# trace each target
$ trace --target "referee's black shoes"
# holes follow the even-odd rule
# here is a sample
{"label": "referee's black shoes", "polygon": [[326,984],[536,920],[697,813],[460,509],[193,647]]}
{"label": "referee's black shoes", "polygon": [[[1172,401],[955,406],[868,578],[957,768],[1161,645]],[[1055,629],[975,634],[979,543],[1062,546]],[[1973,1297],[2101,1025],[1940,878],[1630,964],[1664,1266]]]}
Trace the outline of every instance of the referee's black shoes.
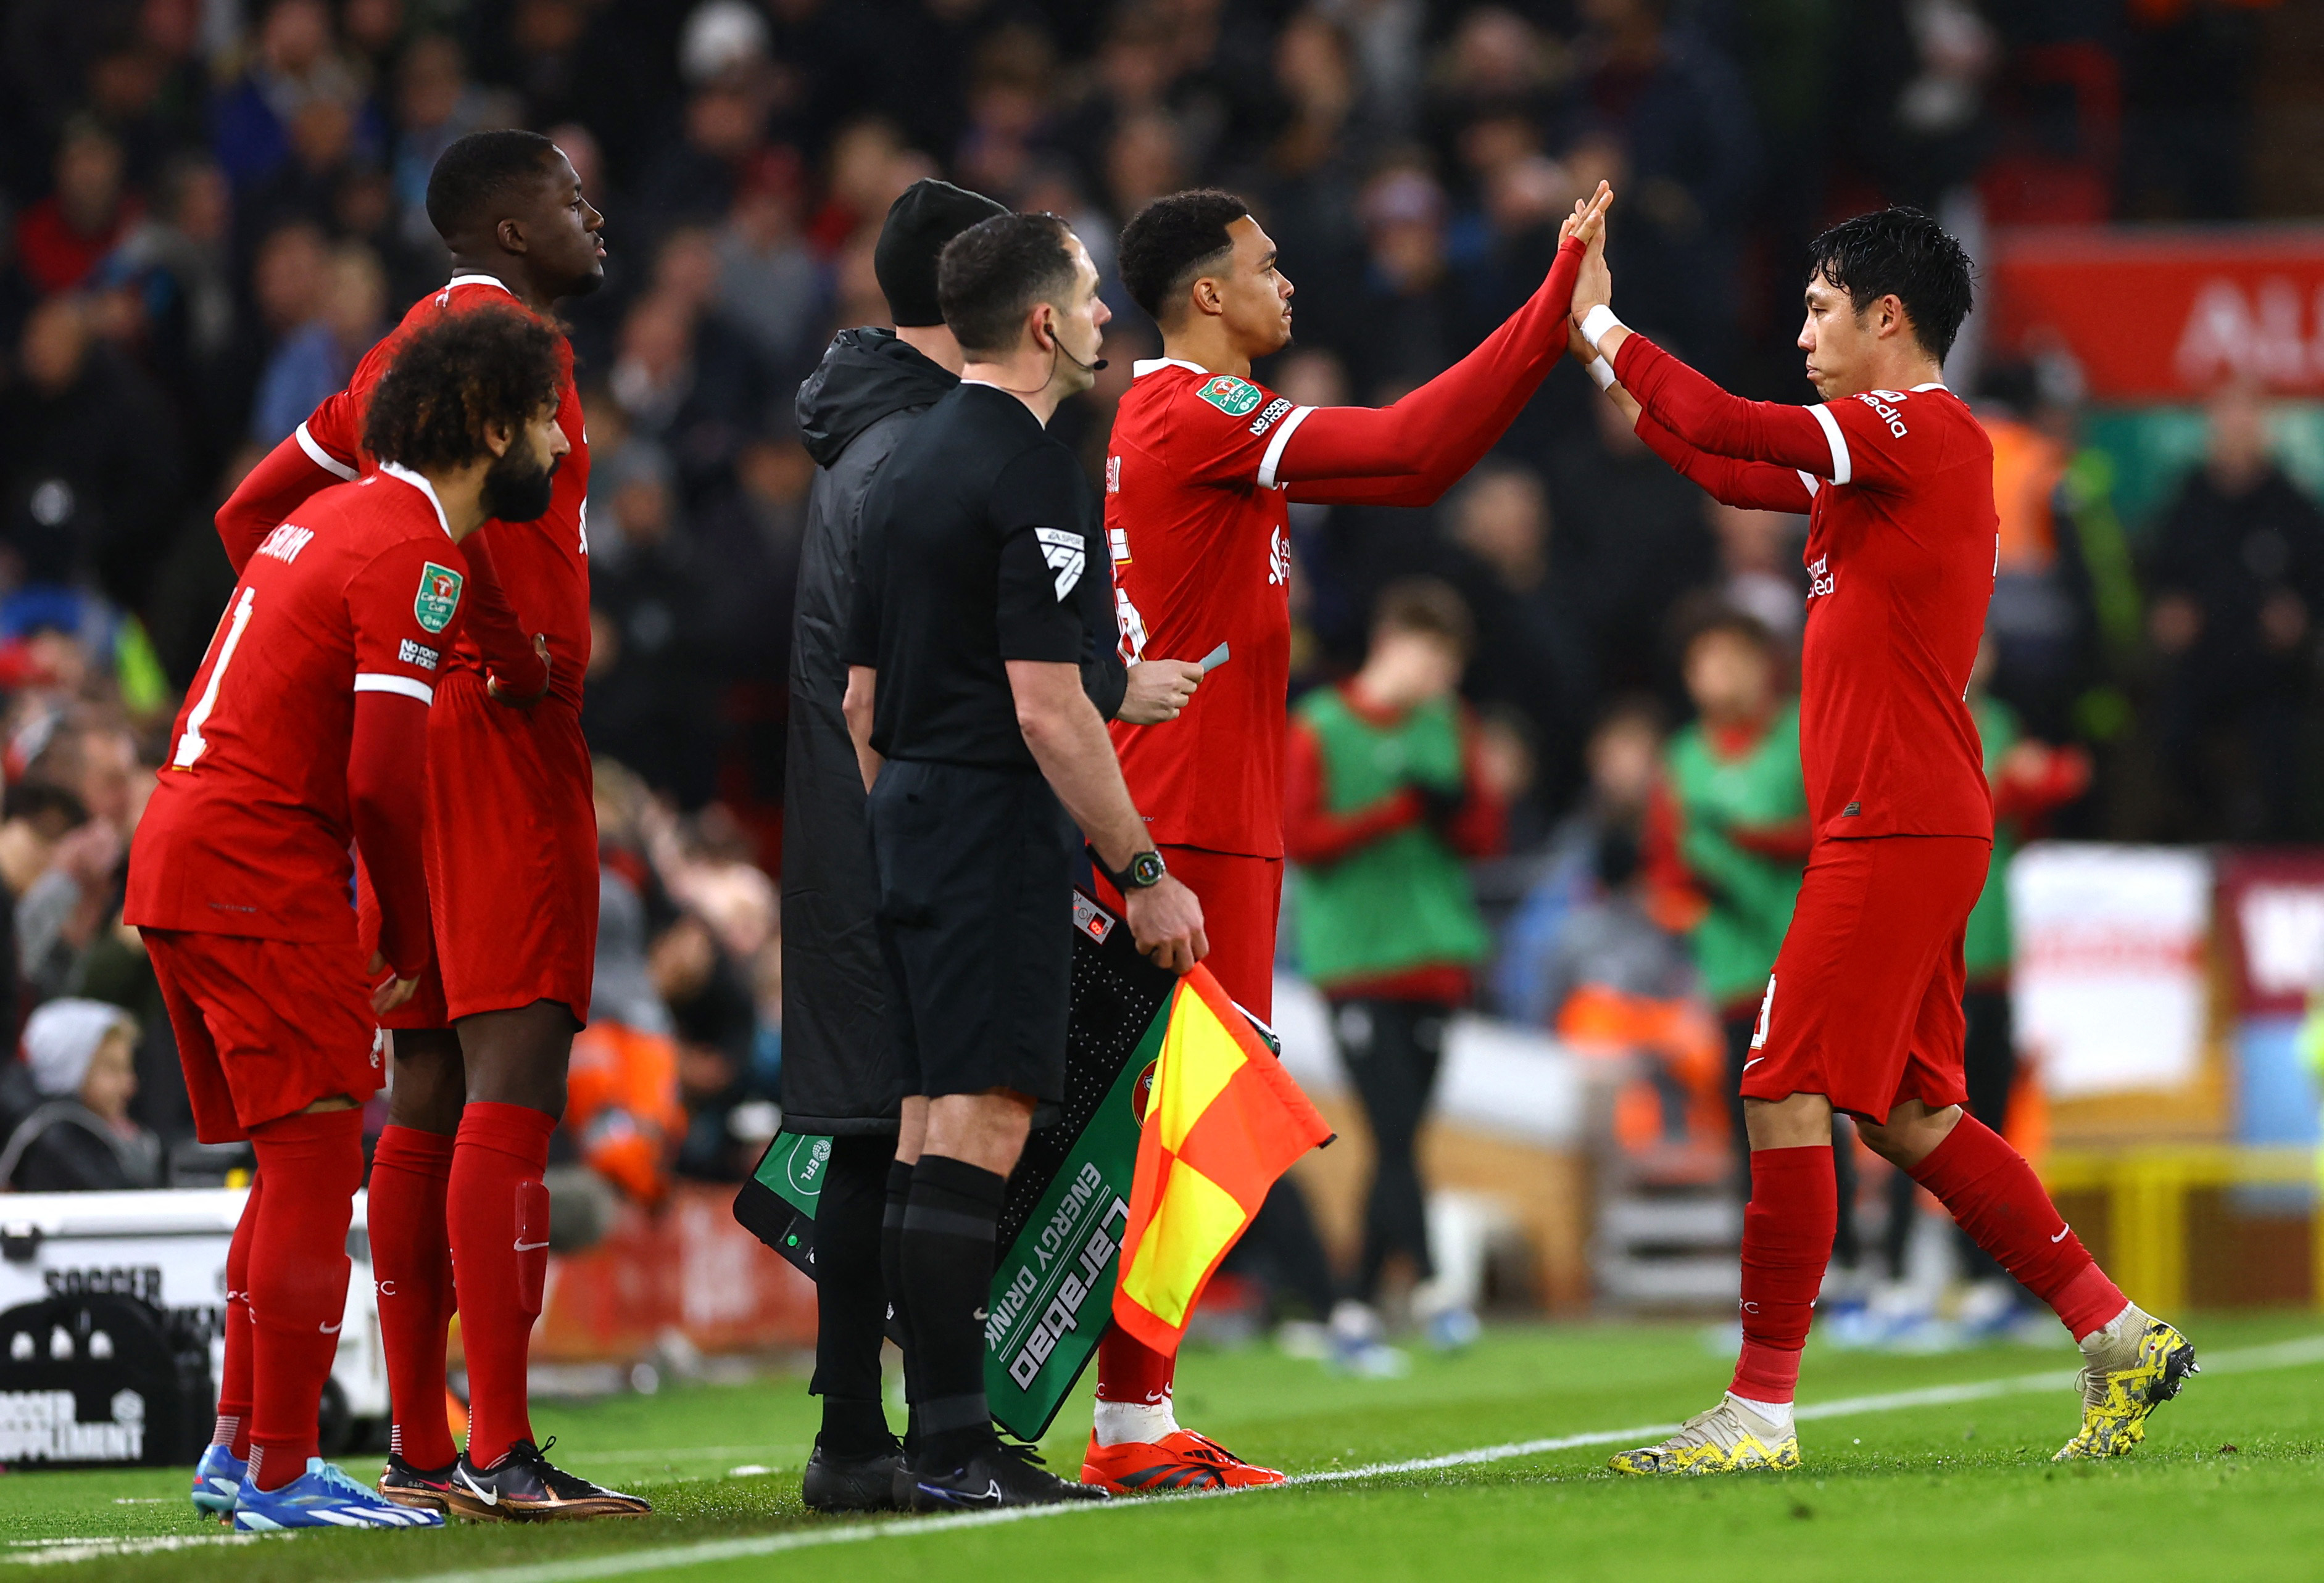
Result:
{"label": "referee's black shoes", "polygon": [[1030,1445],[1002,1444],[995,1441],[972,1454],[965,1466],[945,1471],[921,1465],[913,1473],[913,1509],[919,1512],[965,1511],[1110,1499],[1105,1490],[1057,1477],[1041,1465],[1041,1459]]}
{"label": "referee's black shoes", "polygon": [[825,1513],[875,1512],[909,1509],[907,1500],[909,1486],[900,1443],[892,1441],[887,1449],[861,1456],[842,1456],[825,1450],[819,1434],[802,1477],[802,1501],[810,1510]]}

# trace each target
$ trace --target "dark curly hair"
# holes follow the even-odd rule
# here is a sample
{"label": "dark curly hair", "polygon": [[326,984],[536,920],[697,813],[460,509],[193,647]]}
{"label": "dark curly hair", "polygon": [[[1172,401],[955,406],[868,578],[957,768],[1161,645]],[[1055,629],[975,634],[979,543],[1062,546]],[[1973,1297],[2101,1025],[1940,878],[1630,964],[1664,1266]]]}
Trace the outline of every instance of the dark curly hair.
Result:
{"label": "dark curly hair", "polygon": [[1821,279],[1847,294],[1859,317],[1884,295],[1895,294],[1911,319],[1917,341],[1941,364],[1973,303],[1972,266],[1965,249],[1931,216],[1915,208],[1900,206],[1852,217],[1826,230],[1810,244],[1807,280]]}
{"label": "dark curly hair", "polygon": [[398,345],[392,365],[371,394],[364,423],[363,446],[377,458],[417,470],[456,468],[490,456],[484,430],[489,424],[517,431],[559,400],[565,371],[557,336],[540,321],[512,308],[481,307],[441,316]]}
{"label": "dark curly hair", "polygon": [[1251,213],[1246,203],[1228,191],[1200,188],[1166,196],[1148,203],[1126,225],[1119,240],[1119,269],[1123,285],[1134,301],[1158,323],[1204,267],[1222,259],[1232,247],[1226,227]]}

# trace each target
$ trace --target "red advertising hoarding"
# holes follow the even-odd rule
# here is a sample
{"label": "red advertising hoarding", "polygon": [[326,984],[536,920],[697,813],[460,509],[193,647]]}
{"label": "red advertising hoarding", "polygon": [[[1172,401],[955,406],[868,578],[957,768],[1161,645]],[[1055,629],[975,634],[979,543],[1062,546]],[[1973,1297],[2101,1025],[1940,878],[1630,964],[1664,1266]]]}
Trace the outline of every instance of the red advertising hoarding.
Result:
{"label": "red advertising hoarding", "polygon": [[1996,230],[1983,274],[1994,317],[1990,345],[2002,356],[2037,349],[2045,342],[2062,343],[2081,364],[2093,399],[2110,401],[2188,400],[2231,377],[2254,376],[2285,393],[2324,393],[2324,225],[2266,225],[2230,228],[2015,226]]}

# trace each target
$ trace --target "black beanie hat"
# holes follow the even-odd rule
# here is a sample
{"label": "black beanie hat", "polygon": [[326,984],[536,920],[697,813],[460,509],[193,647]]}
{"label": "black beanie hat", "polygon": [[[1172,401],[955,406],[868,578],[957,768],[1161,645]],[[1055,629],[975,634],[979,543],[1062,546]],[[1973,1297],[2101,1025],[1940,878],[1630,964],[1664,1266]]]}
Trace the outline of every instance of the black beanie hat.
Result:
{"label": "black beanie hat", "polygon": [[945,246],[954,236],[986,219],[1010,212],[1001,203],[939,179],[924,179],[916,182],[891,204],[875,248],[873,268],[893,318],[898,327],[926,327],[945,323],[938,303],[938,263]]}

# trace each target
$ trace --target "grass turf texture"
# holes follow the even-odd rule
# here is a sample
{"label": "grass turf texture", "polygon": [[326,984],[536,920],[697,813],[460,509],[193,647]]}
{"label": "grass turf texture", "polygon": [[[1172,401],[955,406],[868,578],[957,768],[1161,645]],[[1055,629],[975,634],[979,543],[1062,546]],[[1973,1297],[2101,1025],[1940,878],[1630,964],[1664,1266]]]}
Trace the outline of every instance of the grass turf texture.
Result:
{"label": "grass turf texture", "polygon": [[[1147,1580],[1164,1571],[1207,1579],[1405,1578],[1544,1570],[1579,1579],[1679,1576],[1686,1567],[1778,1564],[1789,1579],[2087,1577],[2111,1562],[2145,1579],[2314,1578],[2324,1533],[2324,1348],[2295,1367],[2216,1368],[2156,1416],[2145,1447],[2123,1461],[2052,1468],[2047,1458],[2076,1426],[2074,1398],[2063,1386],[1803,1422],[1800,1473],[1671,1480],[1626,1480],[1602,1471],[1609,1444],[1220,1498],[1169,1497],[1023,1522],[867,1525],[806,1514],[797,1491],[816,1413],[797,1379],[539,1410],[560,1464],[651,1496],[656,1518],[613,1524],[456,1524],[441,1533],[311,1533],[230,1545],[190,1511],[184,1472],[18,1473],[0,1479],[0,1560],[24,1560],[62,1541],[176,1535],[187,1548],[42,1565],[26,1578],[156,1581],[462,1577],[475,1583],[542,1583],[559,1577],[647,1576],[706,1583],[810,1572],[818,1582],[979,1576]],[[1727,1369],[1691,1326],[1598,1325],[1501,1329],[1457,1358],[1419,1356],[1403,1381],[1350,1382],[1266,1351],[1189,1354],[1181,1371],[1180,1415],[1248,1455],[1298,1473],[1323,1473],[1517,1441],[1668,1423],[1714,1401]],[[2006,1347],[1915,1359],[1810,1348],[1804,1404],[2004,1380],[2073,1366],[2063,1342],[2054,1352]],[[2319,1333],[2312,1316],[2194,1318],[2186,1327],[2203,1353],[2231,1366],[2237,1353]],[[1069,1404],[1046,1447],[1052,1467],[1076,1468],[1088,1412]],[[649,1572],[631,1569],[650,1550],[675,1563]],[[759,1553],[717,1553],[721,1540]]]}

